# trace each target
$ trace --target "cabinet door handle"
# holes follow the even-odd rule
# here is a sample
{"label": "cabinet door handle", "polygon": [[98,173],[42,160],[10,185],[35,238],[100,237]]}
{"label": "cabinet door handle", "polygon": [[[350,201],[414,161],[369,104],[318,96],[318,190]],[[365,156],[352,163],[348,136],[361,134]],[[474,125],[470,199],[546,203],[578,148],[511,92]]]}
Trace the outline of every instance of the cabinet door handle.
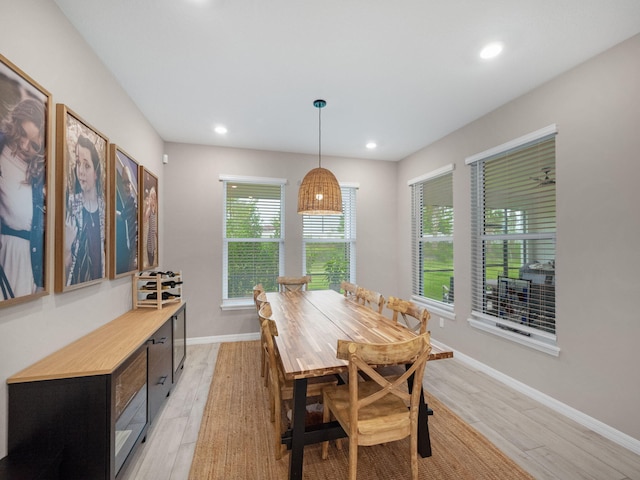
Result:
{"label": "cabinet door handle", "polygon": [[164,338],[163,336],[160,340],[159,339],[157,343],[159,344],[163,344],[166,342],[167,338],[166,335]]}
{"label": "cabinet door handle", "polygon": [[164,385],[166,381],[167,377],[166,375],[161,377],[160,378],[157,383],[159,385]]}

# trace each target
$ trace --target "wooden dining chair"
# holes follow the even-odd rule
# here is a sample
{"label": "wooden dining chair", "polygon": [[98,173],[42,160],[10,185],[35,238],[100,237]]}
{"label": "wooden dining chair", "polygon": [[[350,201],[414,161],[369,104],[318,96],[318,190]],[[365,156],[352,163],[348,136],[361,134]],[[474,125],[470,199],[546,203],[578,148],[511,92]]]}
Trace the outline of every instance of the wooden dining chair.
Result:
{"label": "wooden dining chair", "polygon": [[353,300],[357,299],[356,295],[358,286],[356,284],[345,281],[341,281],[341,290],[343,290],[345,298]]}
{"label": "wooden dining chair", "polygon": [[[264,348],[268,355],[269,396],[271,415],[271,420],[274,424],[275,458],[279,460],[282,456],[282,446],[281,439],[283,424],[283,406],[287,400],[293,400],[293,381],[285,379],[282,369],[274,339],[278,334],[277,326],[272,317],[272,310],[269,302],[265,302],[260,309],[259,314],[262,323],[261,327],[263,332]],[[337,385],[337,378],[332,375],[309,378],[307,385],[307,398],[321,397],[323,388]]]}
{"label": "wooden dining chair", "polygon": [[420,307],[413,302],[401,299],[390,295],[387,300],[386,307],[393,312],[392,320],[397,324],[400,316],[401,316],[406,327],[417,333],[426,333],[428,322],[430,318],[430,313],[426,308]]}
{"label": "wooden dining chair", "polygon": [[356,294],[356,298],[357,302],[366,306],[370,308],[378,313],[382,313],[385,301],[383,296],[379,293],[362,287],[357,287]]}
{"label": "wooden dining chair", "polygon": [[[266,293],[261,283],[253,287],[253,292],[254,302],[256,307],[257,313],[259,311],[263,303],[267,301]],[[267,386],[268,380],[267,372],[266,353],[263,347],[262,349],[261,356],[261,376],[264,377],[265,386]],[[261,333],[261,344],[264,345],[264,342],[262,338],[262,331]],[[258,321],[260,325],[260,320],[259,313],[258,315]]]}
{"label": "wooden dining chair", "polygon": [[277,283],[279,287],[279,292],[294,291],[307,290],[308,285],[311,281],[311,277],[309,276],[294,277],[290,276],[278,276],[277,279]]}
{"label": "wooden dining chair", "polygon": [[[323,402],[324,406],[323,421],[327,424],[333,415],[338,421],[349,437],[349,480],[356,480],[358,446],[374,445],[403,439],[410,436],[410,449],[412,480],[418,480],[418,417],[421,389],[425,366],[431,350],[430,334],[427,332],[407,341],[384,344],[370,344],[338,340],[337,357],[349,361],[349,384],[327,387],[323,391]],[[390,380],[378,374],[372,365],[408,364],[406,372],[400,377]],[[407,380],[412,374],[415,380],[413,390],[409,393],[406,388]],[[322,444],[322,459],[328,458],[328,441]],[[371,381],[359,381],[359,372],[364,372]]]}

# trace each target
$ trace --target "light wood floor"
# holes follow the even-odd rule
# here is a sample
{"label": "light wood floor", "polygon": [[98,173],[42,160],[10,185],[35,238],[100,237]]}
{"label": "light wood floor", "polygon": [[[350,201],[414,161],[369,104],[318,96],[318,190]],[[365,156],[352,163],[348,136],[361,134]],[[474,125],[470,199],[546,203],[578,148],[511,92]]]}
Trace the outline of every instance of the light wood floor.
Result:
{"label": "light wood floor", "polygon": [[[640,457],[506,386],[481,372],[475,371],[454,358],[427,363],[424,386],[535,477],[539,479],[571,480],[578,479],[601,480],[640,480]],[[148,440],[138,449],[121,480],[187,480],[202,414],[206,401],[218,351],[219,344],[189,346],[183,375],[148,434]]]}

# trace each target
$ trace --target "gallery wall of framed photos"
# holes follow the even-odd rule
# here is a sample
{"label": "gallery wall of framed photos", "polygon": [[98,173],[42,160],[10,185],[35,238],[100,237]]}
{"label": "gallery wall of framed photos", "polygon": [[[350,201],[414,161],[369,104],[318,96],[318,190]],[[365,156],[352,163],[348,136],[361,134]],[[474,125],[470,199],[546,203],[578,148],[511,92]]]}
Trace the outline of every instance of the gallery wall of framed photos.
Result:
{"label": "gallery wall of framed photos", "polygon": [[[65,104],[57,104],[54,112],[53,95],[7,58],[0,54],[0,307],[28,301],[50,293],[49,278],[54,276],[54,292],[63,292],[134,274],[140,270],[158,267],[158,177],[144,167],[131,155],[110,141],[108,137]],[[55,238],[54,272],[48,272],[50,255],[47,238],[51,232]],[[51,205],[54,198],[56,209],[52,211]],[[55,151],[55,173],[52,168]]]}

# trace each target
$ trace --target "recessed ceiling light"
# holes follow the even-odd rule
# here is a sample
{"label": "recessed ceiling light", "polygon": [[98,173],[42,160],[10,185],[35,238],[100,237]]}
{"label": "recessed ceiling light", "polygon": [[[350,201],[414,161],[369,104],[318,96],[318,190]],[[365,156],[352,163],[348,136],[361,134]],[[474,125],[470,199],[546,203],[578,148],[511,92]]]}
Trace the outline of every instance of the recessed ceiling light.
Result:
{"label": "recessed ceiling light", "polygon": [[214,129],[215,132],[219,134],[226,134],[227,132],[228,131],[226,127],[222,126],[216,126]]}
{"label": "recessed ceiling light", "polygon": [[503,45],[498,42],[494,42],[487,45],[482,49],[480,53],[480,57],[484,59],[489,59],[494,58],[501,53],[503,49]]}
{"label": "recessed ceiling light", "polygon": [[377,145],[375,142],[369,142],[366,144],[366,148],[369,149],[374,149],[378,146]]}

